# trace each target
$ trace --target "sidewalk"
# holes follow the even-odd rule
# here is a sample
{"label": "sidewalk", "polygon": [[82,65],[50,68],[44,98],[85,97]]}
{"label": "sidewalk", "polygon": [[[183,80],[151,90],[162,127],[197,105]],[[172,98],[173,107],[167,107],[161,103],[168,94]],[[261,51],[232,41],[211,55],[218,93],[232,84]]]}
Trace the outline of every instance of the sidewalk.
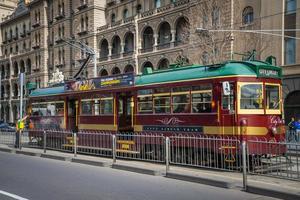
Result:
{"label": "sidewalk", "polygon": [[[122,160],[118,159],[114,164],[112,158],[98,157],[78,154],[75,158],[73,153],[69,153],[47,150],[45,154],[42,149],[26,148],[22,148],[22,150],[18,150],[6,145],[0,145],[0,151],[5,152],[35,156],[46,158],[79,163],[84,164],[103,167],[110,167],[114,169],[123,170],[157,176],[164,176],[168,178],[176,179],[219,187],[233,189],[243,190],[243,180],[242,173],[213,170],[206,169],[175,166],[171,165],[169,170],[166,174],[166,166],[163,164],[158,164],[132,160]],[[248,175],[247,178],[248,179],[247,192],[284,199],[289,199],[293,200],[300,199],[300,182],[261,176],[252,175]]]}

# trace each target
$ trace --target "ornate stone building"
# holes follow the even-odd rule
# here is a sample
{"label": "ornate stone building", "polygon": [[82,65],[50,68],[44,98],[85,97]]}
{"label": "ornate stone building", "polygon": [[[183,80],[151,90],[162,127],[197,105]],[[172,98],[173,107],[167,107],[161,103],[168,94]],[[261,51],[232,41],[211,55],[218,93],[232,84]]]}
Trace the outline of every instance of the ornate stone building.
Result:
{"label": "ornate stone building", "polygon": [[[234,52],[247,52],[256,49],[258,59],[264,59],[271,54],[277,57],[277,64],[283,67],[285,76],[284,81],[285,86],[284,92],[287,104],[287,110],[300,113],[300,105],[290,104],[288,102],[295,102],[288,99],[300,98],[300,53],[299,34],[300,8],[300,0],[212,0],[208,1],[200,0],[60,0],[34,0],[32,1],[20,1],[13,14],[7,17],[1,24],[1,34],[2,38],[0,63],[1,81],[1,101],[0,118],[11,122],[17,120],[19,87],[18,78],[19,72],[25,72],[28,86],[46,87],[53,72],[57,69],[64,73],[65,79],[71,78],[77,71],[87,54],[64,43],[64,39],[71,38],[81,41],[97,51],[97,76],[104,76],[122,73],[133,72],[140,75],[147,66],[157,70],[166,68],[184,55],[190,63],[211,63],[217,60],[240,59]],[[94,76],[94,65],[92,61],[84,72],[84,76],[89,78]],[[263,29],[278,30],[265,34],[259,34],[254,31]],[[280,36],[282,27],[286,30],[284,34],[290,36],[284,38]],[[217,41],[215,46],[208,42],[210,36],[212,41]],[[196,32],[196,28],[203,28],[202,33]],[[254,30],[253,34],[244,32],[245,31]],[[227,32],[232,28],[236,32]],[[24,92],[29,93],[29,87]],[[212,34],[215,30],[219,34]],[[225,30],[223,35],[221,30]]]}

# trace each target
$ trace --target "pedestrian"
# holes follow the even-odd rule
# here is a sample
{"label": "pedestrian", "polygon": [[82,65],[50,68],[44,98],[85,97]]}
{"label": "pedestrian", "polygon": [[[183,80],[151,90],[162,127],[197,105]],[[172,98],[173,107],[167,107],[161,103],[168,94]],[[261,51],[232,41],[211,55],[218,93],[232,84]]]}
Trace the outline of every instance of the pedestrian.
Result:
{"label": "pedestrian", "polygon": [[290,122],[288,124],[289,130],[288,139],[287,137],[288,141],[293,141],[295,138],[296,133],[295,126],[295,119],[296,118],[292,117]]}
{"label": "pedestrian", "polygon": [[294,123],[295,132],[296,130],[295,136],[296,142],[299,142],[300,132],[300,117],[297,122],[296,120]]}

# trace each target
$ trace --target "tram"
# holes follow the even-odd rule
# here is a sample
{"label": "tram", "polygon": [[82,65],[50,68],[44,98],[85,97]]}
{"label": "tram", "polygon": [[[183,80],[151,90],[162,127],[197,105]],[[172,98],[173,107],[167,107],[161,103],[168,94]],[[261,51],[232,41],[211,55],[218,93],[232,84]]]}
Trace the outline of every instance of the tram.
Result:
{"label": "tram", "polygon": [[273,140],[280,141],[284,140],[285,134],[283,119],[283,108],[281,79],[282,73],[281,69],[266,62],[258,61],[229,61],[221,64],[205,66],[193,65],[179,67],[171,64],[168,69],[154,71],[150,68],[146,69],[142,75],[126,74],[94,78],[85,80],[66,82],[63,86],[35,89],[30,96],[30,128],[64,129],[80,131],[85,130],[98,130],[110,132],[155,133],[160,133],[167,136],[179,134],[229,137],[233,137],[245,140],[263,138],[267,141]]}

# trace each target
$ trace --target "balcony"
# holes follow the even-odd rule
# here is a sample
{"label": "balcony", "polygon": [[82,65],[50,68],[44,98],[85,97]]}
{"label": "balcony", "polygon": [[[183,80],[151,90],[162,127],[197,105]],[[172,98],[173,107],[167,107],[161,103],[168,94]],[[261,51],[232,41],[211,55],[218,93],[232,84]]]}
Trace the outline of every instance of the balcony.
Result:
{"label": "balcony", "polygon": [[116,2],[116,0],[107,0],[107,5],[110,6],[115,4]]}
{"label": "balcony", "polygon": [[35,50],[40,48],[40,45],[38,44],[34,44],[36,45],[32,46],[32,50],[33,48]]}
{"label": "balcony", "polygon": [[140,53],[144,53],[151,52],[153,51],[153,47],[148,47],[146,48],[140,49]]}
{"label": "balcony", "polygon": [[103,61],[107,61],[108,59],[108,57],[107,56],[103,56],[99,58],[99,62]]}
{"label": "balcony", "polygon": [[133,50],[129,50],[123,53],[123,55],[124,57],[133,55],[134,50],[133,52]]}
{"label": "balcony", "polygon": [[63,42],[64,40],[64,39],[60,37],[56,39],[55,42],[57,44],[59,44]]}
{"label": "balcony", "polygon": [[164,43],[162,44],[158,44],[157,47],[158,50],[169,48],[170,48],[170,43]]}
{"label": "balcony", "polygon": [[119,20],[115,22],[113,22],[111,23],[111,27],[118,26],[122,24],[123,20]]}
{"label": "balcony", "polygon": [[33,24],[32,25],[33,28],[36,28],[40,26],[40,22],[38,21]]}
{"label": "balcony", "polygon": [[81,36],[86,35],[88,32],[88,30],[83,30],[77,33],[80,37]]}
{"label": "balcony", "polygon": [[63,13],[59,13],[55,18],[57,21],[64,18],[65,16],[65,14]]}
{"label": "balcony", "polygon": [[114,59],[118,58],[122,55],[118,53],[117,54],[113,54],[112,53],[111,58]]}
{"label": "balcony", "polygon": [[65,64],[63,63],[59,63],[61,64],[56,64],[55,66],[56,68],[60,68],[64,67]]}
{"label": "balcony", "polygon": [[83,3],[79,6],[76,8],[80,11],[87,8],[88,6],[89,5],[85,2]]}
{"label": "balcony", "polygon": [[26,36],[26,32],[24,30],[24,32],[20,34],[20,37],[24,38]]}

